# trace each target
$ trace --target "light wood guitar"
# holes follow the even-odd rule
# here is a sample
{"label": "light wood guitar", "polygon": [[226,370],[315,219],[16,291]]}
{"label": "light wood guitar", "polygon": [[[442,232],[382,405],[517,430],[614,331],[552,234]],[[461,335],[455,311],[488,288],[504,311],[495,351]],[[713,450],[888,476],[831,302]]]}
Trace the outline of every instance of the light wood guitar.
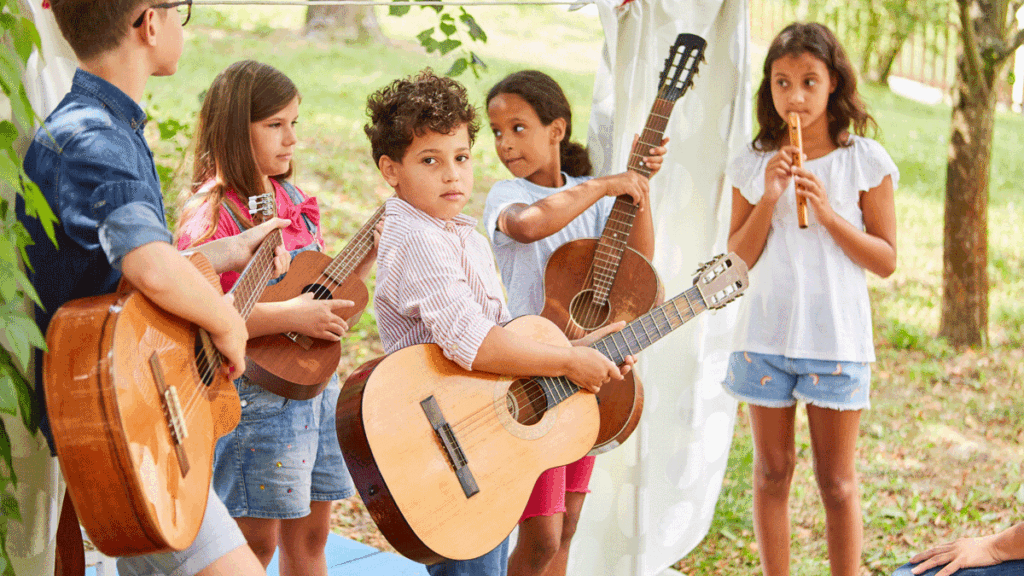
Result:
{"label": "light wood guitar", "polygon": [[[580,389],[564,377],[515,378],[464,370],[445,357],[437,344],[412,346],[367,363],[350,376],[341,391],[336,413],[338,437],[349,471],[370,514],[385,537],[403,555],[423,563],[475,558],[495,548],[515,526],[542,471],[578,460],[592,448],[597,437],[600,419],[595,396]],[[636,354],[708,308],[720,308],[738,296],[747,287],[746,266],[735,254],[720,257],[703,267],[693,287],[592,345],[618,365],[627,355]],[[523,338],[569,347],[568,338],[552,322],[537,316],[522,316],[505,326]]]}
{"label": "light wood guitar", "polygon": [[[247,345],[247,376],[250,381],[277,395],[296,400],[305,400],[315,397],[328,385],[341,360],[341,342],[313,338],[293,332],[252,338]],[[342,311],[349,326],[353,326],[369,301],[367,286],[353,273],[373,248],[373,229],[383,216],[384,208],[383,204],[357,232],[342,251],[334,259],[317,251],[304,251],[294,257],[285,278],[264,290],[260,302],[279,302],[312,292],[316,299],[333,299],[352,300],[356,305]]]}
{"label": "light wood guitar", "polygon": [[[578,239],[565,244],[552,253],[546,265],[544,279],[546,303],[540,315],[556,323],[570,339],[577,339],[611,323],[633,320],[663,300],[663,287],[653,266],[643,255],[627,245],[637,210],[629,196],[619,196],[615,201],[600,239]],[[627,168],[647,177],[652,174],[642,161],[650,148],[660,146],[675,103],[689,88],[704,57],[705,39],[692,34],[680,34],[671,49],[659,79],[659,89],[644,129],[630,154]],[[620,444],[639,420],[643,404],[643,386],[632,372],[625,380],[603,388],[598,395],[601,413],[601,429],[591,454],[600,454]]]}
{"label": "light wood guitar", "polygon": [[[204,517],[211,480],[214,449],[217,439],[235,428],[240,418],[240,401],[234,386],[221,367],[221,358],[206,331],[161,309],[140,292],[123,282],[120,292],[70,301],[56,312],[47,330],[43,372],[47,409],[58,456],[73,506],[92,543],[105,555],[120,556],[184,549],[193,542]],[[274,249],[282,242],[279,229],[265,239],[231,291],[237,311],[246,318],[273,272]],[[219,292],[220,280],[207,259],[196,252],[189,259]]]}

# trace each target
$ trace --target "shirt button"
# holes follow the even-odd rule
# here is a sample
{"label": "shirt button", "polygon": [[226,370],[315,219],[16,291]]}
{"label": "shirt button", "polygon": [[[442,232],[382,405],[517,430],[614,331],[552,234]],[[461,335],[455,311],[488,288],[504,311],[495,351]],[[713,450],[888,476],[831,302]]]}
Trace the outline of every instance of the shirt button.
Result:
{"label": "shirt button", "polygon": [[453,344],[452,347],[453,350],[457,350],[459,349],[459,345],[457,344]]}
{"label": "shirt button", "polygon": [[445,230],[449,232],[454,232],[456,231],[455,226],[452,222],[447,222],[445,225]]}
{"label": "shirt button", "polygon": [[240,404],[241,404],[242,407],[246,407],[248,403],[247,400],[241,400]]}

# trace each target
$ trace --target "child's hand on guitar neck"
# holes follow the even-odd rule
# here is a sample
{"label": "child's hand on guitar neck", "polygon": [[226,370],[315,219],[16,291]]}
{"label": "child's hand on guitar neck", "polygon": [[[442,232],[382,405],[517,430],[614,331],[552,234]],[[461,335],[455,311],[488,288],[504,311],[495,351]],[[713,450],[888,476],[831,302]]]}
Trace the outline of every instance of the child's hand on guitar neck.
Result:
{"label": "child's hand on guitar neck", "polygon": [[612,379],[621,380],[630,372],[636,361],[635,357],[631,355],[627,356],[623,365],[612,369],[607,368],[615,365],[601,353],[588,347],[602,338],[612,333],[622,330],[627,324],[623,321],[619,321],[603,327],[577,340],[570,341],[575,350],[589,350],[595,352],[599,358],[593,357],[597,364],[603,364],[605,378],[594,387],[586,384],[583,380],[579,380],[571,374],[566,374],[569,379],[588,390],[595,393],[599,390],[601,384],[606,383]]}
{"label": "child's hand on guitar neck", "polygon": [[[660,146],[650,148],[647,152],[651,155],[643,157],[642,162],[643,166],[650,171],[649,179],[659,172],[665,156],[667,152],[667,144],[670,140],[669,137],[664,137]],[[635,133],[631,149],[635,148],[639,139],[639,135]]]}
{"label": "child's hand on guitar neck", "polygon": [[649,202],[649,179],[634,171],[628,170],[622,173],[596,178],[591,181],[600,186],[606,196],[619,196],[628,195],[641,212]]}
{"label": "child's hand on guitar neck", "polygon": [[597,393],[603,385],[613,380],[621,381],[627,373],[631,370],[633,362],[627,361],[622,367],[618,367],[599,351],[585,346],[575,346],[568,349],[569,357],[565,375],[571,381],[587,391]]}

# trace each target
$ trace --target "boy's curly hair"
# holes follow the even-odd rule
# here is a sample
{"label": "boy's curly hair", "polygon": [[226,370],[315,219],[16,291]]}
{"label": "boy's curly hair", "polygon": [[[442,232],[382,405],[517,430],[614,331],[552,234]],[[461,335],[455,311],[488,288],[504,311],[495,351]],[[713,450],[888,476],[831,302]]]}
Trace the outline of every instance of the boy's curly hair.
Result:
{"label": "boy's curly hair", "polygon": [[397,162],[401,161],[415,136],[421,136],[430,131],[448,135],[465,123],[467,127],[471,145],[474,141],[479,125],[475,109],[469,102],[466,89],[458,82],[450,78],[438,76],[428,67],[416,75],[399,79],[371,94],[367,101],[367,111],[370,121],[363,128],[370,141],[374,160],[378,164],[381,157],[385,155]]}

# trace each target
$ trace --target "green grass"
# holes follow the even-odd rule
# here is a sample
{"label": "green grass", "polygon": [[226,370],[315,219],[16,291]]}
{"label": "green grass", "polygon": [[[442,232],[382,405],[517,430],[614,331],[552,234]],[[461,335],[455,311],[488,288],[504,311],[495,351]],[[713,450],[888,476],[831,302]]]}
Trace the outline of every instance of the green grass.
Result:
{"label": "green grass", "polygon": [[[1024,517],[1022,375],[1024,312],[1024,246],[1018,232],[1024,213],[1018,185],[1024,181],[1024,164],[1019,160],[1024,118],[1002,112],[997,119],[990,185],[990,349],[956,352],[936,337],[941,296],[943,201],[950,112],[948,106],[924,106],[872,85],[862,85],[862,94],[881,127],[878,137],[902,171],[897,200],[899,255],[897,272],[889,279],[870,278],[878,361],[874,368],[873,408],[863,414],[859,461],[865,525],[864,574],[887,575],[915,550],[963,534],[985,534]],[[320,199],[330,252],[335,252],[390,191],[375,172],[363,132],[365,96],[389,81],[427,66],[446,71],[451,61],[421,53],[414,34],[432,24],[427,11],[416,9],[406,18],[381,17],[391,46],[356,46],[304,39],[294,31],[303,24],[302,10],[281,8],[210,8],[196,8],[179,73],[170,78],[153,80],[148,84],[151,116],[158,121],[176,120],[187,128],[161,139],[154,122],[149,136],[160,164],[177,175],[167,203],[188,183],[190,161],[183,158],[202,93],[221,69],[238,59],[253,58],[268,62],[291,76],[302,92],[296,183]],[[558,8],[517,7],[472,9],[491,41],[475,48],[490,66],[481,78],[461,76],[479,106],[488,87],[508,72],[528,66],[548,71],[561,83],[575,107],[574,133],[584,140],[601,33],[597,18],[568,15]],[[709,536],[677,566],[688,574],[756,574],[759,568],[750,515],[752,450],[748,418],[741,409],[723,490]],[[799,412],[797,445],[799,461],[791,499],[793,527],[793,575],[827,574],[823,514],[811,468],[805,416]],[[508,176],[495,157],[492,136],[483,128],[474,149],[476,187],[467,213],[478,216],[491,183]],[[371,309],[346,343],[343,373],[380,352]],[[350,536],[381,545],[364,519]]]}

